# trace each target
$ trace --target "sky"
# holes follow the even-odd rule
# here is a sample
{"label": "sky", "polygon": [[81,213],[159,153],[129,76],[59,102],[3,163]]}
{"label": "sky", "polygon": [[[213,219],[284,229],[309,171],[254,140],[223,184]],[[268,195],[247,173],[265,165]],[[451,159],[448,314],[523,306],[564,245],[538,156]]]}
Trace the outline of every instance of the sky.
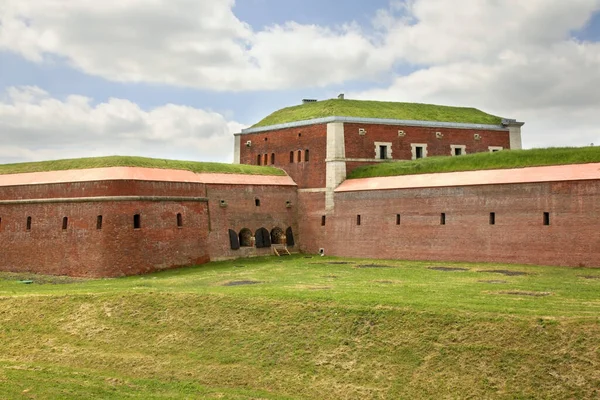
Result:
{"label": "sky", "polygon": [[189,160],[233,162],[233,135],[278,109],[300,103],[303,98],[328,99],[345,92],[345,98],[426,103],[474,107],[495,115],[526,122],[522,131],[524,148],[600,144],[600,0],[368,0],[0,0],[0,163],[108,155],[132,155]]}

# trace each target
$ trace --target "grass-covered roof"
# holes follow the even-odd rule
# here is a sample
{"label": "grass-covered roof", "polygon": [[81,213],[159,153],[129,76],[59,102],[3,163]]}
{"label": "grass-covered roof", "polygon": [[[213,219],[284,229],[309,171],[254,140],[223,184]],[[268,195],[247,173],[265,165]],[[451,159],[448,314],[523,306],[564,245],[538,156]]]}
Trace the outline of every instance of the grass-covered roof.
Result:
{"label": "grass-covered roof", "polygon": [[474,108],[458,107],[413,103],[331,99],[284,108],[273,113],[257,123],[253,127],[261,127],[334,116],[341,117],[388,119],[426,121],[481,124],[500,125],[503,118],[488,114]]}
{"label": "grass-covered roof", "polygon": [[82,158],[8,164],[0,164],[0,175],[8,174],[70,170],[115,167],[135,167],[185,170],[197,173],[221,173],[236,174],[259,175],[271,175],[282,176],[286,174],[283,171],[272,167],[208,162],[184,161],[140,157],[126,156],[109,156],[106,157]]}
{"label": "grass-covered roof", "polygon": [[348,175],[348,179],[377,177],[451,172],[499,169],[506,169],[539,166],[577,164],[600,162],[600,147],[591,146],[579,148],[551,148],[524,150],[514,150],[489,153],[479,153],[455,157],[446,156],[438,157],[433,157],[407,162],[386,162],[358,168]]}

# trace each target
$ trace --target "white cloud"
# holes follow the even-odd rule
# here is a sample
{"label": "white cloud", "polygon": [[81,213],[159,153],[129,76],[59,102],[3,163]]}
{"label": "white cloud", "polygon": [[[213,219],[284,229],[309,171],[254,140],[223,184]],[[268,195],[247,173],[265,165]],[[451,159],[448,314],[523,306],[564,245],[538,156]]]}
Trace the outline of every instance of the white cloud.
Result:
{"label": "white cloud", "polygon": [[290,23],[273,26],[257,33],[235,16],[232,10],[234,0],[105,0],[101,1],[83,0],[3,0],[3,7],[0,11],[0,48],[16,52],[34,62],[43,62],[55,56],[64,57],[72,66],[89,74],[120,82],[150,82],[217,90],[239,91],[325,85],[376,74],[389,68],[393,60],[382,51],[378,56],[376,47],[352,24],[335,28]]}
{"label": "white cloud", "polygon": [[124,99],[110,99],[104,103],[93,105],[90,98],[73,95],[63,100],[52,98],[49,94],[37,87],[10,87],[0,104],[0,141],[5,144],[0,151],[0,162],[11,162],[105,155],[140,155],[153,157],[231,162],[233,155],[233,132],[243,128],[240,124],[227,120],[220,114],[184,106],[169,104],[146,112],[136,104]]}

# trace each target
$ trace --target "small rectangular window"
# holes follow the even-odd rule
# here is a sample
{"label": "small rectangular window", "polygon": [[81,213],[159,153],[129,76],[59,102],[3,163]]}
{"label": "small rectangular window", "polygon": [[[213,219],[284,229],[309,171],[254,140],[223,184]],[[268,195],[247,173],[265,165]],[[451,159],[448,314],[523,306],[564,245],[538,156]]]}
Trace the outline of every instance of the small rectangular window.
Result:
{"label": "small rectangular window", "polygon": [[455,148],[454,149],[454,154],[455,156],[459,156],[462,155],[462,148],[457,148],[459,147]]}
{"label": "small rectangular window", "polygon": [[440,224],[442,225],[446,225],[446,213],[441,213],[440,218]]}
{"label": "small rectangular window", "polygon": [[141,229],[141,218],[140,214],[135,214],[134,217],[134,229]]}
{"label": "small rectangular window", "polygon": [[261,199],[256,198],[255,201],[255,206],[259,207],[261,205],[260,200]]}
{"label": "small rectangular window", "polygon": [[309,160],[309,151],[307,148],[305,151],[305,162],[308,162]]}
{"label": "small rectangular window", "polygon": [[274,165],[275,163],[275,153],[272,153],[271,156],[271,165]]}
{"label": "small rectangular window", "polygon": [[27,217],[26,230],[29,231],[30,231],[32,226],[32,217],[30,216]]}
{"label": "small rectangular window", "polygon": [[322,216],[321,219],[321,226],[325,226],[326,224],[326,216]]}
{"label": "small rectangular window", "polygon": [[259,165],[260,167],[261,163],[261,156],[259,153],[257,156],[257,165]]}
{"label": "small rectangular window", "polygon": [[401,225],[401,216],[400,214],[396,214],[396,225]]}
{"label": "small rectangular window", "polygon": [[67,229],[68,225],[68,217],[63,217],[62,224],[62,229],[65,230]]}
{"label": "small rectangular window", "polygon": [[545,226],[549,226],[550,224],[550,213],[548,212],[544,212],[543,215],[543,223]]}
{"label": "small rectangular window", "polygon": [[361,224],[361,215],[357,215],[356,220],[356,225],[360,226]]}
{"label": "small rectangular window", "polygon": [[177,215],[177,226],[179,227],[183,227],[183,222],[182,215],[183,214],[179,213]]}
{"label": "small rectangular window", "polygon": [[97,230],[101,230],[102,228],[103,221],[103,217],[102,215],[98,215],[97,217],[97,221],[96,228]]}
{"label": "small rectangular window", "polygon": [[289,162],[292,163],[294,163],[294,151],[290,151],[290,158]]}
{"label": "small rectangular window", "polygon": [[489,216],[489,224],[491,225],[495,225],[496,221],[496,216],[495,212],[491,212]]}
{"label": "small rectangular window", "polygon": [[422,159],[423,157],[423,147],[419,146],[418,145],[415,149],[416,159]]}

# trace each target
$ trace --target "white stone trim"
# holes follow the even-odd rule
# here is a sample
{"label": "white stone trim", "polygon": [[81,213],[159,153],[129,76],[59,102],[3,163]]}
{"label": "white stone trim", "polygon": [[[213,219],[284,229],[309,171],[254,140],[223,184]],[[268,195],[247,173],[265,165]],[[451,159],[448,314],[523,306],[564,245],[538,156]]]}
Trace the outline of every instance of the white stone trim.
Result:
{"label": "white stone trim", "polygon": [[505,149],[501,146],[488,146],[489,153],[490,152],[501,151]]}
{"label": "white stone trim", "polygon": [[411,143],[411,146],[412,160],[416,160],[416,148],[419,147],[423,147],[423,158],[426,158],[428,154],[427,147],[428,145],[425,143]]}
{"label": "white stone trim", "polygon": [[450,145],[451,150],[450,152],[451,156],[456,156],[455,151],[456,149],[460,149],[461,150],[461,154],[459,155],[465,155],[467,154],[466,149],[466,145]]}
{"label": "white stone trim", "polygon": [[382,160],[379,156],[379,150],[380,146],[385,146],[386,148],[386,158],[384,159],[388,160],[393,159],[392,154],[392,142],[374,142],[375,148],[375,159]]}

